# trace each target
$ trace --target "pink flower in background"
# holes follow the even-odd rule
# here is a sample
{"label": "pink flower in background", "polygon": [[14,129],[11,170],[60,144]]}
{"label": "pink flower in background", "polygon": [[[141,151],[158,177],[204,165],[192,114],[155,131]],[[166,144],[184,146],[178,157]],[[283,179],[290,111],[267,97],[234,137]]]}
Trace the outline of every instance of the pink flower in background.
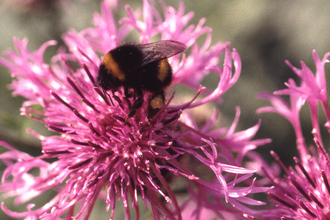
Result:
{"label": "pink flower in background", "polygon": [[[132,208],[138,220],[141,216],[138,199],[141,198],[146,208],[150,208],[154,219],[174,219],[191,218],[184,214],[187,207],[184,202],[180,202],[171,187],[171,182],[175,176],[182,176],[190,186],[191,201],[199,204],[193,208],[195,214],[204,207],[224,218],[229,213],[233,216],[241,217],[245,214],[254,214],[259,213],[245,206],[265,204],[249,197],[250,194],[268,191],[270,188],[254,186],[253,169],[242,168],[245,154],[258,146],[269,142],[269,140],[252,140],[261,123],[249,129],[235,133],[240,113],[238,108],[236,118],[230,128],[214,128],[217,114],[210,116],[205,124],[199,125],[189,113],[188,109],[206,104],[221,97],[237,80],[240,74],[241,66],[240,58],[235,49],[231,52],[228,43],[219,43],[210,48],[211,36],[211,28],[203,27],[204,19],[196,26],[188,25],[193,13],[184,14],[184,6],[181,2],[179,10],[163,5],[164,18],[145,0],[143,4],[143,13],[138,9],[135,13],[126,5],[128,17],[120,20],[118,25],[110,9],[104,1],[101,6],[101,13],[94,16],[94,26],[79,33],[72,31],[65,34],[63,39],[69,51],[60,48],[57,55],[51,59],[51,64],[44,63],[43,56],[48,46],[56,45],[55,41],[46,42],[39,50],[32,52],[27,49],[27,40],[14,39],[15,51],[6,52],[0,63],[9,69],[14,79],[10,87],[15,95],[20,95],[26,98],[21,110],[22,114],[44,123],[49,130],[60,134],[46,137],[28,130],[42,141],[42,156],[33,157],[14,149],[6,143],[1,144],[9,150],[0,156],[7,166],[3,176],[0,190],[5,192],[5,197],[15,197],[15,204],[25,203],[47,191],[54,190],[58,194],[40,208],[32,204],[28,204],[26,212],[19,213],[9,210],[3,202],[2,207],[5,213],[15,218],[38,219],[58,219],[65,214],[65,219],[88,219],[98,198],[106,200],[106,210],[111,210],[110,219],[113,219],[116,202],[120,198],[124,207],[125,218],[130,220]],[[150,121],[147,116],[149,92],[144,93],[144,103],[134,116],[124,121],[135,98],[126,98],[122,88],[115,92],[104,92],[95,82],[102,59],[97,53],[104,54],[121,44],[133,30],[139,33],[140,41],[134,43],[149,43],[153,37],[158,37],[162,40],[174,40],[186,44],[190,52],[169,58],[173,73],[173,85],[182,84],[194,89],[196,94],[189,102],[176,105],[170,104],[173,97],[180,94],[167,94],[166,104]],[[204,76],[211,72],[220,76],[218,87],[214,91],[210,91],[199,85]],[[203,172],[211,171],[214,178],[210,181],[203,180],[192,168],[203,166]],[[206,39],[201,48],[197,47],[196,39],[206,33]],[[217,67],[221,53],[224,53],[223,67]],[[31,169],[39,169],[39,175],[30,174]],[[198,101],[194,100],[203,92],[207,95]],[[43,110],[37,110],[35,106],[43,106]],[[203,219],[203,216],[195,215],[195,219]],[[193,159],[194,164],[183,163]],[[209,196],[213,197],[212,203]]]}
{"label": "pink flower in background", "polygon": [[[266,211],[262,219],[278,219],[282,218],[297,219],[316,219],[321,220],[330,218],[330,187],[329,183],[330,177],[330,161],[324,144],[321,138],[320,124],[318,114],[318,102],[320,102],[326,116],[327,121],[325,125],[329,133],[329,125],[330,115],[328,103],[324,65],[329,62],[327,58],[330,54],[328,52],[321,61],[315,51],[313,51],[313,55],[316,67],[316,71],[315,76],[309,68],[302,62],[302,69],[295,68],[288,61],[287,63],[300,78],[302,82],[299,87],[292,79],[286,84],[288,88],[274,93],[278,95],[289,95],[290,99],[290,107],[280,98],[274,95],[266,94],[262,94],[261,97],[271,100],[273,107],[265,107],[258,110],[259,113],[268,112],[275,112],[283,116],[289,120],[295,130],[297,147],[300,157],[299,159],[295,157],[294,160],[296,164],[295,168],[286,168],[277,155],[272,151],[273,156],[285,172],[284,178],[274,175],[272,171],[268,169],[264,169],[266,176],[270,179],[274,186],[273,190],[269,192],[270,197],[276,205],[276,208]],[[308,148],[303,137],[302,130],[299,119],[300,109],[306,101],[309,104],[315,145]]]}

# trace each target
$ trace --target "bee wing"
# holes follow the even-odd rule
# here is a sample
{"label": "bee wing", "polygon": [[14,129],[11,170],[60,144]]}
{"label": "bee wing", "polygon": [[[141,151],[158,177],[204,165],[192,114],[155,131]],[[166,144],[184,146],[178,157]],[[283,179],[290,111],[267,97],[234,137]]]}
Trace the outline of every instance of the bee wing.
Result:
{"label": "bee wing", "polygon": [[147,44],[141,44],[137,45],[141,50],[143,54],[143,59],[140,65],[140,67],[152,62],[170,57],[183,52],[187,49],[186,45],[180,42],[171,40],[162,40],[164,41],[160,41]]}

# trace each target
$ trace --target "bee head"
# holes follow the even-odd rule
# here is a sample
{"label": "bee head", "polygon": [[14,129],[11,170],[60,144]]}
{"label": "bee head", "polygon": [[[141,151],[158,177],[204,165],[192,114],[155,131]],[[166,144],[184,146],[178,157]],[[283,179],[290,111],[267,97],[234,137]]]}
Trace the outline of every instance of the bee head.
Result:
{"label": "bee head", "polygon": [[97,78],[97,82],[100,87],[105,90],[116,89],[122,85],[122,83],[114,74],[111,69],[105,68],[107,67],[103,64],[101,64],[99,69],[99,73]]}

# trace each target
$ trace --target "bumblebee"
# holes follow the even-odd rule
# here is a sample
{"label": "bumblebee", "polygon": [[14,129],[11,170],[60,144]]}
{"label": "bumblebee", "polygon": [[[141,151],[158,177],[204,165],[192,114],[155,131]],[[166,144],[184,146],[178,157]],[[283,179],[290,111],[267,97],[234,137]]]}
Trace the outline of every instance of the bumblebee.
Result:
{"label": "bumblebee", "polygon": [[132,96],[131,89],[137,94],[137,98],[132,105],[127,117],[131,117],[135,115],[137,109],[141,107],[143,103],[143,91],[148,91],[152,93],[148,106],[148,118],[153,117],[164,104],[165,96],[164,91],[170,84],[172,80],[172,69],[167,58],[183,52],[186,50],[186,45],[180,42],[169,40],[165,40],[146,44],[125,44],[117,47],[111,50],[105,55],[102,63],[99,68],[99,73],[97,78],[97,82],[100,87],[105,90],[117,90],[120,86],[124,86],[125,96],[129,98]]}

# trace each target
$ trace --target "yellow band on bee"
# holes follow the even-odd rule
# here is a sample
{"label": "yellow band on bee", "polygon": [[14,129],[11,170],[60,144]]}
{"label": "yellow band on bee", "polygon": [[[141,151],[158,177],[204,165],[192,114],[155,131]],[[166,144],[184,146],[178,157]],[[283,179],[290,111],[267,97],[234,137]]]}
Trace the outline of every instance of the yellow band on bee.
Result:
{"label": "yellow band on bee", "polygon": [[118,78],[120,81],[124,81],[125,79],[125,75],[121,70],[118,65],[116,61],[115,61],[109,51],[104,57],[103,64],[105,65],[106,69],[110,70],[114,77]]}
{"label": "yellow band on bee", "polygon": [[168,74],[169,68],[170,67],[167,59],[162,59],[160,62],[159,70],[158,79],[162,82],[164,81]]}

